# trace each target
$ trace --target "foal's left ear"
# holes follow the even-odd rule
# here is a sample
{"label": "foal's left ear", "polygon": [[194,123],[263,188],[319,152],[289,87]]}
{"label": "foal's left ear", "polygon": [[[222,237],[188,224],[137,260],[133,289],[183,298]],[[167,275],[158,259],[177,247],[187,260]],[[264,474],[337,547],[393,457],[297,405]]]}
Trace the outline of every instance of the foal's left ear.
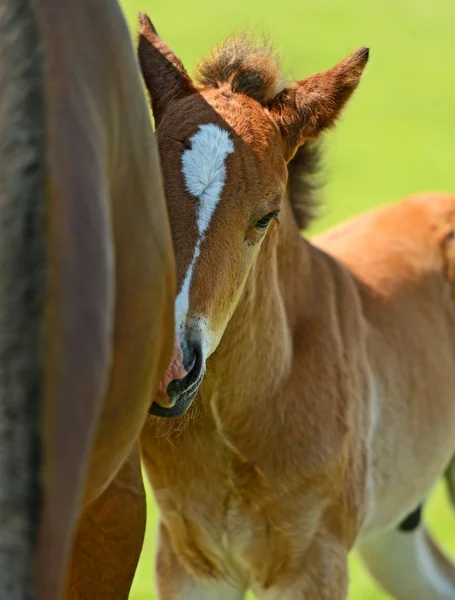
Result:
{"label": "foal's left ear", "polygon": [[363,71],[368,61],[369,53],[369,48],[361,48],[329,70],[309,77],[293,84],[278,94],[269,104],[269,110],[281,130],[285,148],[285,157],[287,161],[291,160],[298,148],[305,140],[317,137],[323,130],[332,126],[347,101],[358,85]]}
{"label": "foal's left ear", "polygon": [[197,92],[181,61],[166,44],[162,41],[148,16],[140,12],[139,19],[140,26],[138,48],[138,56],[144,80],[150,96],[156,128],[158,126],[168,105],[178,99]]}

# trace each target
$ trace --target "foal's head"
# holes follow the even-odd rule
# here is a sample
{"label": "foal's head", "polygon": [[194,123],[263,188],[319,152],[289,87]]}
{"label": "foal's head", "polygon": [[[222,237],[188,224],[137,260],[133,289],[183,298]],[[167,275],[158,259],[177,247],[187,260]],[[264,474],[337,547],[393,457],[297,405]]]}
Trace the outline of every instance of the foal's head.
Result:
{"label": "foal's head", "polygon": [[178,416],[184,413],[195,396],[204,375],[206,361],[216,348],[241,295],[248,273],[266,237],[276,225],[288,179],[287,165],[301,145],[317,136],[332,125],[357,85],[368,59],[368,49],[362,48],[329,70],[299,81],[280,91],[278,65],[269,49],[251,44],[244,38],[231,38],[217,51],[199,66],[196,83],[191,80],[181,62],[159,37],[147,16],[140,16],[139,58],[146,85],[150,93],[158,140],[177,268],[178,295],[175,308],[176,326],[179,331],[187,377],[170,383],[167,389],[171,408],[153,404],[151,412],[163,416]]}

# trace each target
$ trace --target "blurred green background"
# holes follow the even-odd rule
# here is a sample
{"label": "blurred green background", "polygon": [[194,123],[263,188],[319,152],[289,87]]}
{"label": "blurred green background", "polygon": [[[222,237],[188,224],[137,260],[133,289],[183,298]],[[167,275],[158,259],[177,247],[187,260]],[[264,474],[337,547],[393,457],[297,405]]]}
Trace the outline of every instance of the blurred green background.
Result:
{"label": "blurred green background", "polygon": [[[455,191],[455,2],[451,0],[282,0],[231,0],[227,2],[212,0],[120,0],[134,36],[137,12],[148,12],[161,35],[191,71],[197,59],[237,28],[246,28],[267,34],[281,54],[285,71],[296,80],[331,66],[352,50],[363,45],[371,47],[371,59],[360,87],[335,130],[326,136],[324,213],[310,233],[314,233],[351,215],[377,205],[394,201],[406,195],[430,189]],[[131,594],[131,600],[153,600],[153,563],[156,517],[155,504],[150,500],[147,536],[142,557]],[[449,552],[455,552],[455,523],[440,485],[425,511],[431,529]],[[385,600],[387,596],[379,591],[353,555],[351,562],[351,588],[349,600]]]}

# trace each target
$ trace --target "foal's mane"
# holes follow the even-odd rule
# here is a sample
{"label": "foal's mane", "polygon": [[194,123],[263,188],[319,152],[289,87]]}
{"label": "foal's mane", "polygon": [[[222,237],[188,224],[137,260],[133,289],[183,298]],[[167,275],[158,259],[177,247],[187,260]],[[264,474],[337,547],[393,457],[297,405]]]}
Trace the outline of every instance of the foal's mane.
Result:
{"label": "foal's mane", "polygon": [[[197,65],[196,80],[199,84],[216,88],[227,87],[234,93],[244,94],[264,105],[286,86],[281,72],[279,58],[267,40],[259,41],[249,33],[240,33],[229,37]],[[315,178],[320,170],[320,143],[312,141],[302,145],[288,165],[288,194],[296,222],[300,229],[305,229],[316,215],[319,203],[315,193],[319,186]]]}

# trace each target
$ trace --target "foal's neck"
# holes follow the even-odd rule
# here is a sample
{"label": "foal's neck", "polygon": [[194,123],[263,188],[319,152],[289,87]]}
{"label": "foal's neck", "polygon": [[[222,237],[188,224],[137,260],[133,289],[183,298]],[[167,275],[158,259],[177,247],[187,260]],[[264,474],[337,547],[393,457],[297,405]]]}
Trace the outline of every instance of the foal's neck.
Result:
{"label": "foal's neck", "polygon": [[280,216],[281,223],[267,236],[247,280],[243,294],[224,334],[219,347],[209,361],[207,383],[201,393],[204,399],[204,389],[209,389],[212,397],[211,407],[220,423],[229,423],[231,428],[237,428],[260,412],[263,408],[271,413],[270,398],[279,394],[289,375],[292,365],[295,332],[305,311],[306,295],[310,288],[304,286],[310,271],[309,244],[301,237],[290,206],[286,200]]}

